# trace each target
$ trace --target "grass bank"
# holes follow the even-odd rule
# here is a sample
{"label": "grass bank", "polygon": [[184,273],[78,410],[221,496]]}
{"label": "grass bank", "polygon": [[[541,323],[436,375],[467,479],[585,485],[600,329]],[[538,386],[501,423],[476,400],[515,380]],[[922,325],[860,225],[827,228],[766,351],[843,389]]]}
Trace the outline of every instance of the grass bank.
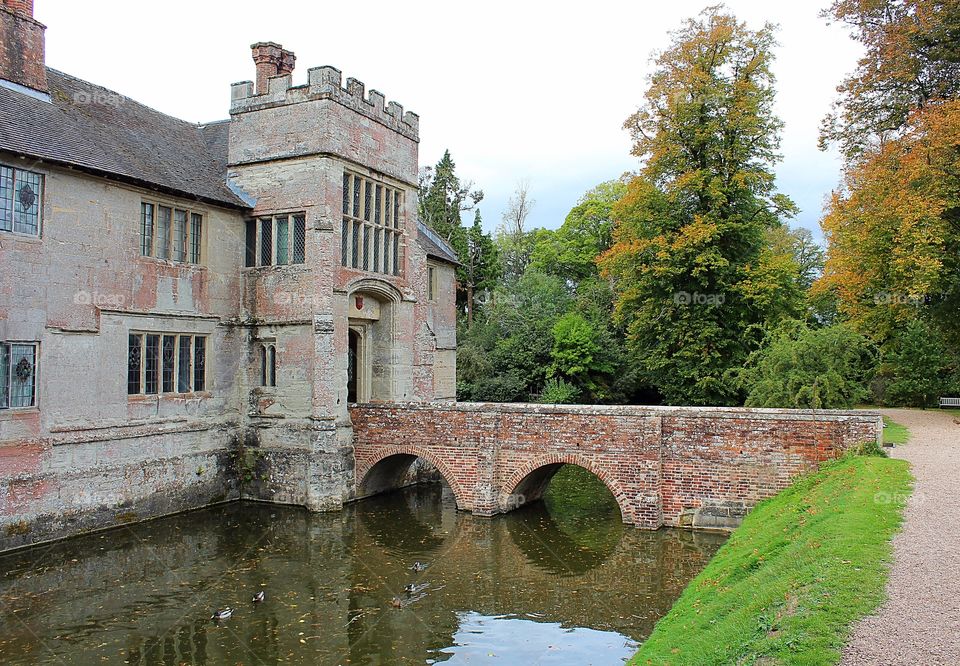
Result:
{"label": "grass bank", "polygon": [[903,425],[884,416],[883,421],[884,426],[882,436],[885,445],[900,445],[905,444],[909,441],[910,433],[908,429]]}
{"label": "grass bank", "polygon": [[883,599],[891,552],[890,540],[899,528],[904,503],[913,482],[906,462],[880,457],[851,456],[829,464],[754,509],[702,572],[688,586],[633,659],[630,664],[680,665],[737,664],[833,664],[839,662],[840,652],[852,622],[875,609]]}

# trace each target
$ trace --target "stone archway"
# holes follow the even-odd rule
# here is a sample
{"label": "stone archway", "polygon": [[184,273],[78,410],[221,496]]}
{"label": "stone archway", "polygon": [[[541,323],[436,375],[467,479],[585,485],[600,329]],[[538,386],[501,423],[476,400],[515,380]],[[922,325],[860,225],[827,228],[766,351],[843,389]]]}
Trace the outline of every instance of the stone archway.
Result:
{"label": "stone archway", "polygon": [[634,512],[627,493],[613,475],[601,465],[581,455],[557,453],[536,458],[525,463],[515,470],[501,487],[496,506],[500,512],[508,512],[526,503],[538,501],[552,478],[563,465],[570,464],[583,468],[601,480],[612,494],[620,510],[622,521],[631,524],[635,522]]}
{"label": "stone archway", "polygon": [[457,475],[444,461],[425,448],[412,446],[393,446],[381,449],[374,458],[357,467],[355,476],[356,482],[355,498],[359,499],[396,489],[401,478],[417,458],[421,458],[434,466],[453,493],[458,510],[472,510],[472,504],[469,500]]}
{"label": "stone archway", "polygon": [[349,284],[347,290],[347,347],[348,352],[347,373],[347,390],[348,402],[363,403],[374,401],[384,402],[401,398],[395,389],[399,372],[397,347],[399,336],[399,306],[402,301],[402,295],[398,289],[386,281],[375,278],[361,278]]}

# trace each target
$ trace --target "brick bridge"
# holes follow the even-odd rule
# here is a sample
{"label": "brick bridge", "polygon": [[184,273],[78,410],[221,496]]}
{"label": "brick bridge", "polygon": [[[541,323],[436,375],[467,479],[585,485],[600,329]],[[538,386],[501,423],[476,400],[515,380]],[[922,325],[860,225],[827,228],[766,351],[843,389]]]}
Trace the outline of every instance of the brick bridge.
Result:
{"label": "brick bridge", "polygon": [[565,464],[579,465],[601,478],[616,499],[624,522],[652,530],[662,526],[733,527],[754,504],[786,487],[795,476],[839,455],[846,447],[878,440],[883,425],[877,412],[684,407],[588,406],[479,403],[360,404],[350,409],[354,430],[356,499],[390,490],[409,482],[411,464],[419,457],[433,464],[451,488],[459,509],[488,517],[539,499],[553,475]]}

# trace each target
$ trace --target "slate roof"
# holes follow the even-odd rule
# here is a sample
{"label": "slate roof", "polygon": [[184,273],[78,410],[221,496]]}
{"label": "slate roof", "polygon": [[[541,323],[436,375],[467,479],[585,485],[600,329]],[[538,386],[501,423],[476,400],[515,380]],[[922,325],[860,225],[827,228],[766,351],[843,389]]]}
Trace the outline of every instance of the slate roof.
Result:
{"label": "slate roof", "polygon": [[226,141],[227,121],[200,126],[163,114],[112,91],[47,67],[51,103],[0,86],[0,150],[71,166],[98,175],[111,177],[138,185],[234,208],[250,207],[226,185]]}
{"label": "slate roof", "polygon": [[456,265],[460,265],[460,262],[454,249],[429,227],[418,219],[417,222],[417,241],[430,257]]}

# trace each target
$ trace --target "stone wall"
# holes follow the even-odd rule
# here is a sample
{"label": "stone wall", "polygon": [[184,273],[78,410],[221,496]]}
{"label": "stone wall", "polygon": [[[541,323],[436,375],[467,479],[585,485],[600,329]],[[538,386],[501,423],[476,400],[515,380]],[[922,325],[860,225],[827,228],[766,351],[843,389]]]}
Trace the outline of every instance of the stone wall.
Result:
{"label": "stone wall", "polygon": [[[565,463],[587,468],[605,482],[619,504],[624,522],[653,530],[663,525],[721,528],[734,527],[752,506],[788,486],[797,475],[810,471],[854,445],[879,439],[882,426],[878,413],[866,411],[826,411],[675,407],[622,407],[463,403],[455,404],[360,405],[352,409],[357,497],[380,490],[401,479],[412,456],[423,457],[436,467],[452,489],[459,508],[483,515],[494,515],[538,499],[552,476]],[[364,485],[371,471],[378,481],[372,490]]]}
{"label": "stone wall", "polygon": [[[45,180],[41,236],[3,234],[0,238],[0,341],[37,342],[36,407],[0,410],[0,550],[238,498],[238,488],[230,470],[230,453],[241,425],[237,402],[237,369],[245,355],[246,336],[232,322],[241,291],[235,260],[242,251],[241,213],[90,177],[2,154],[1,162],[42,173]],[[187,394],[127,396],[127,336],[132,330],[207,335],[206,390]],[[142,200],[177,206],[202,214],[207,239],[216,239],[217,251],[204,247],[204,265],[179,264],[140,256],[139,218]]]}

